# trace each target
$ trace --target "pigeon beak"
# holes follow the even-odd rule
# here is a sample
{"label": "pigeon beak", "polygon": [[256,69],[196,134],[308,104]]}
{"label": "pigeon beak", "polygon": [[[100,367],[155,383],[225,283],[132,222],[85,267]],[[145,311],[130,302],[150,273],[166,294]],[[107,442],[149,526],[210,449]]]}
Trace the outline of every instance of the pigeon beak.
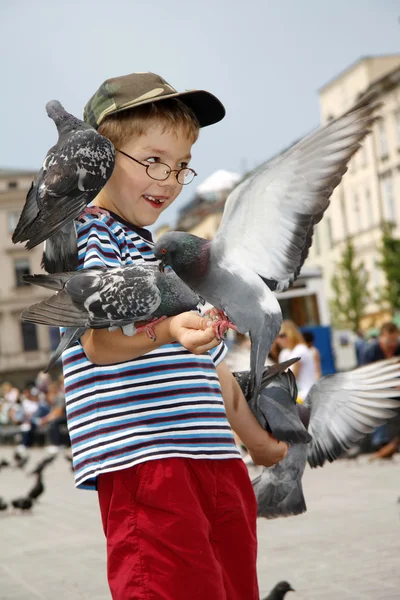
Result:
{"label": "pigeon beak", "polygon": [[290,586],[288,590],[289,591],[294,591],[295,593],[295,589]]}

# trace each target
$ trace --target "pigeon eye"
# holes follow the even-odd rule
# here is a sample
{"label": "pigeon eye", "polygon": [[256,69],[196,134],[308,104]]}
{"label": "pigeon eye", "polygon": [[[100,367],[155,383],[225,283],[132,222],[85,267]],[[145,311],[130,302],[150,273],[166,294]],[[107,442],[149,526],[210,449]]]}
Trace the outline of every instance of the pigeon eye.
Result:
{"label": "pigeon eye", "polygon": [[166,254],[167,252],[167,251],[164,247],[161,251],[162,254]]}

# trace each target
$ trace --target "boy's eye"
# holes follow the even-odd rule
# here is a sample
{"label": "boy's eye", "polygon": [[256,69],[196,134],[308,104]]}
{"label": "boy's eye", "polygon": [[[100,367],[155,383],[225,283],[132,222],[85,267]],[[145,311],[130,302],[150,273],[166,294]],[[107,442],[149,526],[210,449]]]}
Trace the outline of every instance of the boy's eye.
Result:
{"label": "boy's eye", "polygon": [[154,163],[160,162],[160,158],[158,157],[150,157],[146,159],[145,162]]}
{"label": "boy's eye", "polygon": [[185,162],[181,163],[180,162],[179,168],[183,168],[181,169],[187,168],[189,163]]}

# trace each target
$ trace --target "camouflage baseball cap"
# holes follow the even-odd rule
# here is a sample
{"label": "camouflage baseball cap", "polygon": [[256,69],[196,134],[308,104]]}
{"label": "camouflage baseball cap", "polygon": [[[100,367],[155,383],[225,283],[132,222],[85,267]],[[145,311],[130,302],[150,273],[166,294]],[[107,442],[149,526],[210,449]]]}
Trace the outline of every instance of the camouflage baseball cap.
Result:
{"label": "camouflage baseball cap", "polygon": [[162,77],[150,72],[135,73],[106,80],[88,102],[84,109],[84,120],[97,129],[107,116],[138,106],[151,102],[177,97],[192,109],[202,127],[218,122],[225,116],[225,109],[221,102],[211,93],[201,90],[191,90],[183,92],[179,92],[166,82]]}

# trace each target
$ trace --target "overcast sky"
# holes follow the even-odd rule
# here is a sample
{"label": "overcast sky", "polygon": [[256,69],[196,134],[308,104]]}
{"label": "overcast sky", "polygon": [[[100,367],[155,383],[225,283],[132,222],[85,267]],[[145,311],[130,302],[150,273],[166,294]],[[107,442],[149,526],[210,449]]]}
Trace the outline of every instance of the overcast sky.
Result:
{"label": "overcast sky", "polygon": [[[319,123],[318,88],[362,56],[400,52],[400,4],[393,0],[249,0],[155,0],[148,2],[133,0],[71,0],[62,3],[55,0],[0,0],[0,53],[2,60],[0,103],[1,124],[0,167],[39,169],[48,149],[56,141],[56,132],[44,109],[46,101],[58,98],[71,113],[81,116],[84,104],[106,78],[138,71],[154,71],[180,90],[197,88],[209,90],[218,96],[227,108],[227,116],[221,123],[204,129],[194,149],[192,165],[199,174],[197,184],[219,168],[242,172],[265,160]],[[190,198],[190,190],[186,189],[162,219],[173,224],[177,210]]]}

